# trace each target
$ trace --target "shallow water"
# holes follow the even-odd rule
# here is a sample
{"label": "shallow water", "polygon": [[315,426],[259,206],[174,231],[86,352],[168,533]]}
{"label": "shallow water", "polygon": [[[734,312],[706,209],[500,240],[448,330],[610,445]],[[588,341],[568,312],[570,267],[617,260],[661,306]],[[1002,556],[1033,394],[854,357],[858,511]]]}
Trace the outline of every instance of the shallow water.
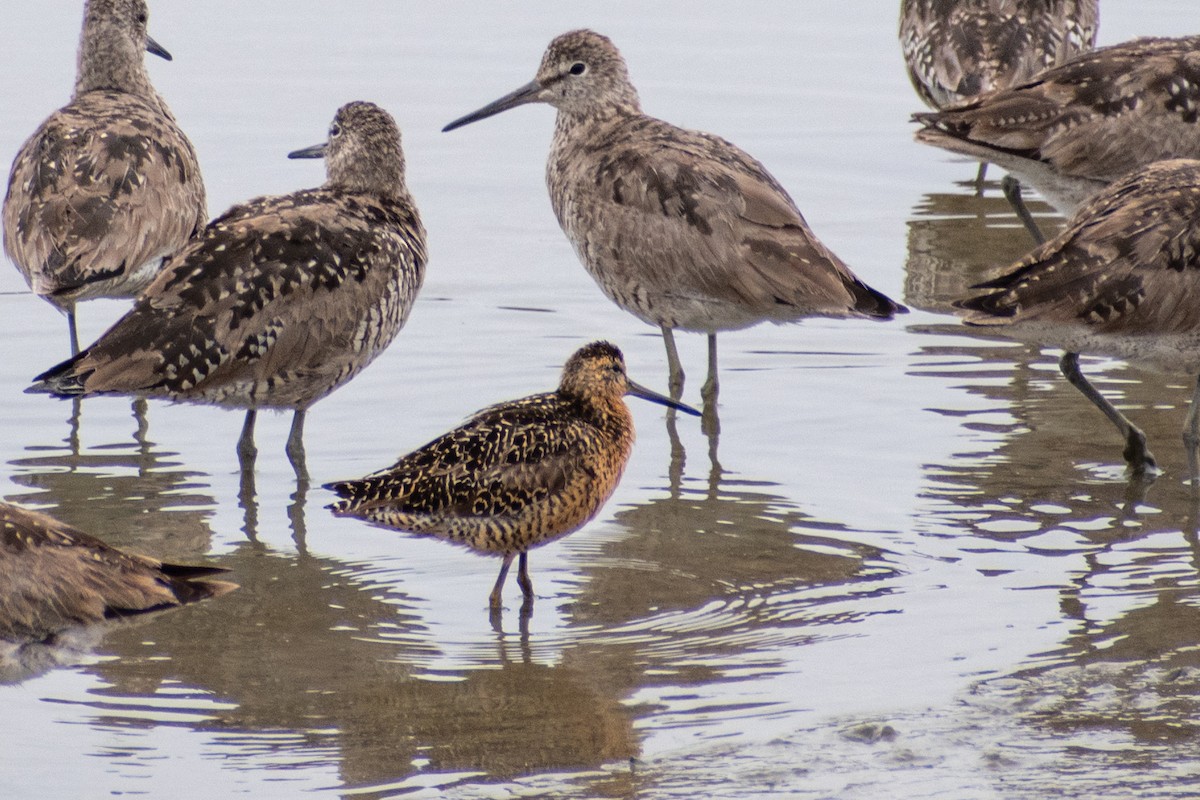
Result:
{"label": "shallow water", "polygon": [[[216,409],[151,404],[145,432],[120,398],[73,404],[20,393],[32,375],[66,355],[66,325],[8,269],[0,270],[1,370],[0,496],[41,508],[120,546],[175,560],[209,559],[230,568],[242,590],[214,602],[112,630],[82,661],[0,689],[0,796],[509,797],[1186,797],[1200,792],[1200,541],[1179,438],[1190,380],[1143,373],[1111,360],[1085,360],[1085,369],[1142,424],[1166,473],[1148,488],[1126,482],[1116,433],[1057,373],[1057,352],[970,337],[945,311],[966,286],[1025,252],[1027,239],[993,185],[982,199],[967,184],[976,167],[913,143],[907,115],[920,107],[902,72],[892,3],[763,2],[752,5],[630,2],[493,4],[257,2],[157,3],[150,29],[176,60],[150,64],[155,81],[201,153],[213,213],[244,197],[319,183],[320,166],[283,157],[322,138],[335,107],[354,98],[387,106],[403,127],[411,184],[430,234],[429,277],[406,330],[374,366],[312,411],[305,435],[313,488],[298,487],[283,453],[287,416],[260,419],[258,472],[251,492],[240,485],[233,448],[241,415]],[[584,24],[611,35],[623,50],[648,112],[728,137],[764,161],[791,192],[818,234],[870,283],[914,308],[894,324],[822,321],[722,335],[721,438],[710,443],[690,417],[669,425],[658,407],[632,401],[640,438],[618,494],[587,529],[531,555],[537,609],[523,627],[511,584],[502,620],[490,621],[485,602],[497,563],[433,542],[330,517],[321,483],[378,469],[485,404],[553,387],[567,354],[599,336],[621,345],[635,380],[662,388],[667,380],[659,335],[608,303],[580,267],[551,215],[541,176],[553,112],[528,107],[447,135],[440,125],[529,80],[551,36]],[[10,8],[0,29],[0,152],[5,160],[69,91],[79,19],[76,2]],[[1193,32],[1190,0],[1108,1],[1101,41]],[[96,302],[81,309],[81,339],[95,338],[125,306]],[[683,335],[688,400],[698,402],[704,340]]]}

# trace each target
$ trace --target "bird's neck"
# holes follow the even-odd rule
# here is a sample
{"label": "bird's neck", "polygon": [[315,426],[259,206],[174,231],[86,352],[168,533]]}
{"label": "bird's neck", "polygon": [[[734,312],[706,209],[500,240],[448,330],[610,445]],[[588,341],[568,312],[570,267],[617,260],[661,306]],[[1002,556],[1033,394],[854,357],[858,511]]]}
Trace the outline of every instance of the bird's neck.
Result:
{"label": "bird's neck", "polygon": [[585,140],[599,135],[633,117],[641,116],[642,112],[635,98],[633,102],[608,104],[603,106],[594,106],[583,108],[560,108],[557,113],[555,132],[555,143],[577,140]]}
{"label": "bird's neck", "polygon": [[104,89],[120,91],[153,99],[158,99],[144,64],[142,51],[137,49],[124,37],[88,36],[86,30],[79,50],[75,91],[76,96],[87,92]]}

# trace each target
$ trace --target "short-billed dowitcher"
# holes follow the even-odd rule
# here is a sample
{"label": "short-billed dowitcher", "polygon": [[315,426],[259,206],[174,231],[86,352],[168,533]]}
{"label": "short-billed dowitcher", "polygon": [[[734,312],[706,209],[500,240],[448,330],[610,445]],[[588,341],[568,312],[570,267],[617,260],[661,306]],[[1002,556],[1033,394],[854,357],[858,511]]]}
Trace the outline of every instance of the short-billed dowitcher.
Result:
{"label": "short-billed dowitcher", "polygon": [[1159,371],[1197,375],[1198,381],[1183,434],[1193,478],[1197,476],[1197,451],[1200,446],[1200,308],[1195,301],[1200,289],[1200,161],[1180,159],[1159,162],[1138,170],[1101,191],[1072,218],[1067,229],[993,280],[975,286],[988,292],[955,304],[967,311],[965,322],[980,326],[1003,326],[1003,334],[1025,341],[1059,347],[1065,351],[1060,366],[1066,378],[1112,421],[1126,441],[1124,456],[1135,473],[1156,467],[1142,433],[1083,377],[1078,364],[1078,353],[1104,354]]}
{"label": "short-billed dowitcher", "polygon": [[946,110],[913,115],[924,126],[916,134],[916,140],[1000,165],[1036,188],[1063,213],[1070,214],[1100,189],[1135,169],[1162,159],[1200,157],[1200,126],[1197,122],[1200,103],[1200,76],[1195,65],[1200,36],[1141,39],[1089,52],[1039,74],[1034,80],[988,94]]}
{"label": "short-billed dowitcher", "polygon": [[518,580],[528,609],[534,597],[527,566],[527,551],[573,532],[593,518],[617,486],[635,439],[632,417],[622,398],[626,393],[693,414],[698,412],[628,380],[622,353],[608,342],[595,342],[576,351],[566,363],[558,390],[492,406],[479,412],[461,426],[405,456],[390,468],[361,479],[334,483],[327,486],[343,498],[330,505],[336,515],[358,517],[383,526],[436,536],[482,553],[504,557],[501,569],[489,599],[492,608],[500,608],[502,587],[513,558],[519,556]]}
{"label": "short-billed dowitcher", "polygon": [[[1093,48],[1099,21],[1099,0],[903,0],[901,6],[899,36],[910,80],[920,97],[931,109],[938,110],[984,93],[1024,82],[1039,72]],[[988,162],[980,162],[978,182],[981,186]]]}
{"label": "short-billed dowitcher", "polygon": [[48,117],[21,147],[12,166],[3,207],[4,249],[35,293],[67,314],[72,355],[79,351],[75,319],[75,303],[97,297],[134,297],[154,279],[165,257],[180,248],[207,220],[205,191],[194,148],[151,83],[142,58],[145,50],[170,60],[170,55],[148,36],[146,0],[88,0],[85,6],[76,82],[71,102]]}
{"label": "short-billed dowitcher", "polygon": [[400,133],[391,115],[374,104],[354,101],[337,110],[327,143],[291,153],[290,158],[325,158],[327,179],[323,186],[286,195],[254,199],[219,216],[169,262],[128,313],[82,353],[38,376],[31,390],[60,395],[122,394],[248,408],[238,450],[244,466],[254,458],[253,427],[257,408],[293,409],[295,413],[286,451],[300,475],[304,475],[302,431],[306,409],[352,378],[388,346],[405,322],[423,280],[426,258],[425,232],[406,184]]}
{"label": "short-billed dowitcher", "polygon": [[718,384],[716,334],[768,321],[782,323],[813,316],[887,319],[904,308],[859,280],[846,265],[815,237],[789,195],[758,161],[727,141],[710,134],[683,129],[644,114],[620,53],[609,39],[587,29],[564,33],[550,43],[533,82],[445,126],[448,131],[527,103],[549,103],[558,113],[546,174],[552,206],[560,224],[588,272],[612,301],[638,318],[661,329],[667,349],[673,396],[682,391],[683,375],[673,337],[674,329],[708,333],[709,374],[702,393],[706,401],[715,400]]}
{"label": "short-billed dowitcher", "polygon": [[0,502],[0,639],[17,642],[46,640],[70,628],[176,607],[220,595],[237,588],[233,583],[204,579],[227,571],[221,568],[167,564],[144,556],[127,553],[110,546],[47,515]]}

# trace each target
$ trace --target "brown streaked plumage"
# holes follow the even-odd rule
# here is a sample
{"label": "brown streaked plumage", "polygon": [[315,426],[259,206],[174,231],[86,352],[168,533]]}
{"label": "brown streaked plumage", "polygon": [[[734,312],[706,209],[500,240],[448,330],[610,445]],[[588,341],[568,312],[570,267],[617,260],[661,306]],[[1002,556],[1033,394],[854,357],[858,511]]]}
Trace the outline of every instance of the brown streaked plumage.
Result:
{"label": "brown streaked plumage", "polygon": [[916,133],[916,140],[1001,165],[1035,187],[1062,212],[1071,213],[1100,189],[1137,168],[1162,159],[1200,157],[1200,124],[1196,124],[1200,99],[1200,36],[1180,38],[1146,38],[1095,50],[1044,72],[1028,82],[985,95],[944,111],[913,115],[924,127]]}
{"label": "brown streaked plumage", "polygon": [[170,55],[148,36],[146,0],[87,0],[79,49],[77,75],[72,101],[46,119],[21,148],[12,165],[3,209],[4,249],[35,293],[67,314],[73,355],[78,351],[74,304],[95,297],[134,297],[154,279],[165,257],[180,248],[207,220],[205,192],[195,150],[152,85],[142,59],[145,50],[169,59]]}
{"label": "brown streaked plumage", "polygon": [[968,325],[1001,326],[1007,336],[1064,349],[1061,369],[1069,380],[1107,415],[1126,439],[1125,458],[1137,473],[1156,467],[1146,446],[1144,434],[1088,383],[1078,368],[1079,352],[1117,357],[1151,369],[1197,375],[1197,387],[1183,433],[1193,476],[1197,476],[1197,454],[1200,447],[1200,239],[1200,160],[1162,161],[1136,171],[1100,192],[1072,218],[1066,230],[994,279],[976,286],[988,292],[959,302]]}
{"label": "brown streaked plumage", "polygon": [[205,579],[227,571],[222,568],[174,565],[116,549],[43,513],[0,502],[0,639],[12,642],[43,642],[70,628],[96,624],[108,620],[172,608],[224,594],[238,587],[232,583]]}
{"label": "brown streaked plumage", "polygon": [[360,372],[389,345],[407,318],[423,280],[426,258],[425,231],[405,183],[400,134],[390,114],[372,103],[353,102],[338,109],[327,143],[292,153],[291,157],[326,157],[327,181],[323,186],[286,195],[253,199],[213,220],[188,246],[174,256],[126,315],[82,353],[39,376],[31,390],[61,395],[126,394],[249,409],[238,448],[244,465],[254,457],[253,426],[257,408],[294,409],[295,415],[286,450],[299,474],[304,475],[302,429],[306,409]]}
{"label": "brown streaked plumage", "polygon": [[1061,63],[1094,47],[1099,21],[1099,0],[902,0],[899,36],[910,80],[924,103],[936,110],[997,89],[1024,82],[1045,69]]}
{"label": "brown streaked plumage", "polygon": [[557,109],[557,121],[546,172],[552,205],[560,224],[589,273],[613,303],[662,330],[670,361],[672,393],[678,394],[684,381],[672,335],[674,329],[703,332],[709,336],[709,374],[703,393],[706,400],[716,399],[716,332],[747,327],[765,321],[784,323],[811,316],[885,318],[905,309],[860,281],[847,266],[815,237],[789,195],[764,166],[731,143],[710,134],[682,129],[644,114],[620,53],[609,39],[586,29],[557,36],[551,43],[532,82],[445,127],[448,131],[525,103],[547,103]]}
{"label": "brown streaked plumage", "polygon": [[499,609],[502,586],[513,558],[519,555],[519,582],[528,608],[534,597],[527,569],[527,551],[577,530],[594,517],[617,486],[634,441],[633,419],[622,398],[628,393],[693,414],[698,412],[629,381],[621,352],[608,342],[595,342],[578,350],[566,363],[558,390],[492,406],[477,413],[463,425],[405,456],[390,468],[361,479],[329,484],[342,499],[330,505],[336,515],[358,517],[380,525],[438,537],[485,554],[502,556],[504,561],[490,597],[491,607]]}

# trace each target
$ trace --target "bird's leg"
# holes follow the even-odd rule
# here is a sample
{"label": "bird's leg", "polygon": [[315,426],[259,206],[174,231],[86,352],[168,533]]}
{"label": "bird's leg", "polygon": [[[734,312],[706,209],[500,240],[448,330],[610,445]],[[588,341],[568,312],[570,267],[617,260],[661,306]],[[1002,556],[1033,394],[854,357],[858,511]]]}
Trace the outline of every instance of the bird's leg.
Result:
{"label": "bird's leg", "polygon": [[71,353],[72,357],[76,355],[80,352],[75,309],[73,305],[66,311],[68,325]]}
{"label": "bird's leg", "polygon": [[146,436],[148,432],[148,421],[147,417],[148,409],[148,404],[146,398],[142,397],[138,397],[133,401],[132,408],[132,414],[136,422],[137,427],[134,437],[140,448],[145,452],[149,446]]}
{"label": "bird's leg", "polygon": [[303,442],[303,429],[306,410],[302,409],[297,409],[294,414],[293,420],[288,439],[285,447],[285,451],[299,480],[307,481],[309,477],[306,467],[306,460]]}
{"label": "bird's leg", "polygon": [[1189,480],[1194,488],[1200,488],[1200,377],[1198,375],[1183,433],[1183,437],[1189,466]]}
{"label": "bird's leg", "polygon": [[489,598],[489,606],[493,609],[501,609],[501,592],[510,566],[515,554],[510,553],[505,555],[499,574]]}
{"label": "bird's leg", "polygon": [[1030,213],[1023,199],[1021,185],[1018,180],[1010,175],[1006,175],[1001,182],[1002,191],[1017,215],[1038,246],[1045,242],[1045,237]]}
{"label": "bird's leg", "polygon": [[715,333],[708,333],[708,376],[700,391],[703,401],[702,431],[711,437],[719,434],[720,426],[717,411],[717,399],[719,391],[717,348],[717,338]]}
{"label": "bird's leg", "polygon": [[244,512],[244,519],[243,530],[250,542],[257,542],[258,509],[256,495],[255,479],[252,459],[249,464],[242,460],[239,481],[239,504]]}
{"label": "bird's leg", "polygon": [[527,552],[522,551],[519,556],[518,584],[522,590],[525,599],[525,603],[531,605],[534,599],[533,585],[528,572],[528,559]]}
{"label": "bird's leg", "polygon": [[987,161],[980,162],[975,182],[976,196],[982,196],[985,182],[988,165]]}
{"label": "bird's leg", "polygon": [[1123,452],[1124,457],[1135,473],[1157,470],[1156,461],[1146,446],[1146,438],[1144,433],[1134,425],[1099,392],[1080,372],[1077,353],[1066,352],[1060,362],[1060,369],[1069,382],[1102,411],[1117,428],[1126,440],[1126,446]]}
{"label": "bird's leg", "polygon": [[247,410],[243,427],[237,445],[237,452],[242,471],[253,470],[257,452],[254,442],[254,428],[256,416],[256,409],[252,408]]}
{"label": "bird's leg", "polygon": [[667,354],[669,373],[669,381],[668,386],[671,399],[677,400],[681,397],[684,383],[684,375],[671,328],[662,325],[661,330]]}

